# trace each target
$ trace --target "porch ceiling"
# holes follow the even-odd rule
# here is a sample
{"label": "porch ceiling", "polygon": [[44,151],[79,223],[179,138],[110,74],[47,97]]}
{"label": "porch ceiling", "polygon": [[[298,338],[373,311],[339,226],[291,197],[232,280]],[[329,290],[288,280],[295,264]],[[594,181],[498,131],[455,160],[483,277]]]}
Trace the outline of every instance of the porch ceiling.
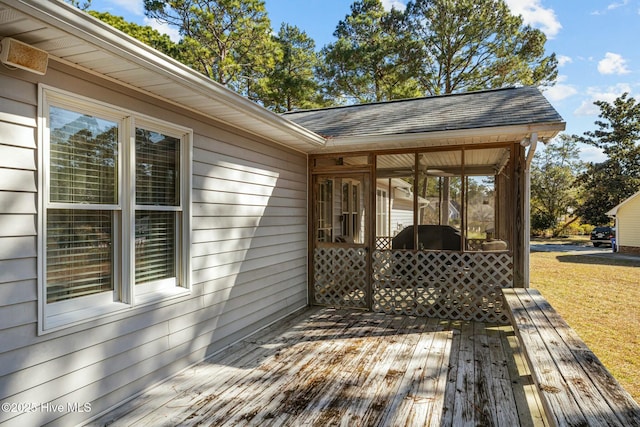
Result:
{"label": "porch ceiling", "polygon": [[[506,164],[510,157],[509,149],[502,147],[496,148],[465,149],[464,158],[464,165],[465,175],[496,175]],[[432,176],[460,175],[462,171],[462,154],[460,150],[452,150],[450,151],[438,151],[421,154],[419,158],[419,167],[422,172]],[[415,167],[414,153],[399,153],[377,156],[377,163],[378,177],[397,177],[412,174]],[[350,158],[346,157],[344,162],[348,164]]]}

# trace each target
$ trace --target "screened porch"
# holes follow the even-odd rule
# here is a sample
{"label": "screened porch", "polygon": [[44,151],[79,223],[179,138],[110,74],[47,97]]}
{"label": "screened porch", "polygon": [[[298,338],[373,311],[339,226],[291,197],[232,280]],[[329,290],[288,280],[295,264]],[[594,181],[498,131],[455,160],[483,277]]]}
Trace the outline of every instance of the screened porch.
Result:
{"label": "screened porch", "polygon": [[403,314],[430,317],[507,323],[502,307],[501,288],[514,287],[518,255],[515,225],[522,220],[516,217],[521,181],[514,178],[517,165],[525,159],[521,144],[497,144],[471,148],[463,146],[411,151],[318,156],[311,160],[313,183],[312,220],[313,250],[311,300],[318,305],[365,308],[377,312]]}

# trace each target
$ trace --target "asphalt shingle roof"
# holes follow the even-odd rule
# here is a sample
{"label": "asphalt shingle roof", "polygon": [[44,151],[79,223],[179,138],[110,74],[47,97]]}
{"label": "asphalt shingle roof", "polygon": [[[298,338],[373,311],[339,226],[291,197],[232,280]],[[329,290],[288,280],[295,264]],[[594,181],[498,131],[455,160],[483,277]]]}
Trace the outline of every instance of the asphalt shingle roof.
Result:
{"label": "asphalt shingle roof", "polygon": [[464,93],[385,102],[326,108],[285,113],[284,117],[324,137],[377,136],[494,127],[501,126],[564,122],[562,118],[536,87],[517,87]]}

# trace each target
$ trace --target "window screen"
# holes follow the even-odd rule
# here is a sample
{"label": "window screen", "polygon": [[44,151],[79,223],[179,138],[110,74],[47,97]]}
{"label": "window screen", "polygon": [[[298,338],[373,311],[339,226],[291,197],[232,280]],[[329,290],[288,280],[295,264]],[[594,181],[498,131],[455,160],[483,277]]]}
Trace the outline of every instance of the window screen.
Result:
{"label": "window screen", "polygon": [[136,128],[136,218],[135,283],[140,284],[176,277],[176,248],[175,241],[177,214],[174,207],[179,206],[180,196],[179,186],[180,148],[180,139],[140,128]]}

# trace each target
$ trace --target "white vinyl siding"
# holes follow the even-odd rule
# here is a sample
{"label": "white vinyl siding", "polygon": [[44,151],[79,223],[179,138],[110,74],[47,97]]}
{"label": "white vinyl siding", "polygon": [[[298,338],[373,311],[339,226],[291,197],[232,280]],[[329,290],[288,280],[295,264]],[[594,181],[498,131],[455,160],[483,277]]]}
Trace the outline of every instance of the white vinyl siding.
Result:
{"label": "white vinyl siding", "polygon": [[622,246],[640,248],[640,193],[624,203],[619,209],[617,213],[617,225],[618,227],[616,231],[617,245]]}
{"label": "white vinyl siding", "polygon": [[0,153],[0,341],[6,342],[5,333],[26,325],[32,326],[37,296],[36,278],[37,233],[36,226],[37,201],[36,124],[36,98],[33,86],[28,83],[12,79],[0,72]]}
{"label": "white vinyl siding", "polygon": [[[193,149],[190,178],[192,182],[190,259],[191,293],[133,305],[125,310],[42,335],[37,335],[37,176],[36,150],[37,78],[23,72],[32,82],[15,79],[12,72],[0,68],[0,151],[0,177],[8,178],[0,181],[0,335],[0,400],[16,402],[91,403],[91,413],[48,413],[0,414],[0,422],[9,426],[40,425],[75,425],[126,400],[135,394],[224,348],[228,345],[306,305],[307,301],[307,157],[276,144],[141,95],[130,96],[129,91],[89,76],[69,67],[51,64],[43,83],[127,109],[193,130]],[[3,102],[8,92],[11,102]]]}

